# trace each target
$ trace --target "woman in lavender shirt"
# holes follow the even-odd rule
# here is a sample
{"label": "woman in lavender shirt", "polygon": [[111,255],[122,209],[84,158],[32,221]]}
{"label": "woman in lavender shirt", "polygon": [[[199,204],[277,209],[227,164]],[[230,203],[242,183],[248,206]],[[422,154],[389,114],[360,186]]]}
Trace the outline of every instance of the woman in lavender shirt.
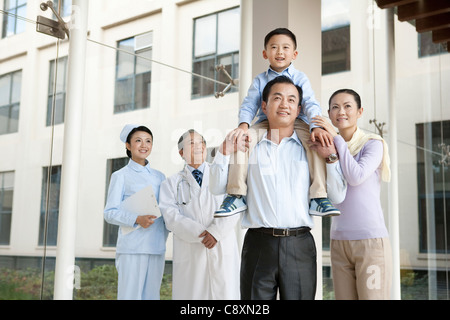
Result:
{"label": "woman in lavender shirt", "polygon": [[336,154],[331,154],[318,146],[312,147],[325,158],[332,159],[338,156],[343,174],[347,182],[347,192],[344,202],[335,205],[341,212],[340,216],[332,218],[331,233],[331,259],[335,294],[335,298],[349,300],[386,299],[390,298],[392,264],[391,255],[391,249],[380,201],[381,180],[390,181],[388,148],[384,140],[378,135],[364,133],[357,125],[357,121],[363,114],[360,96],[354,91],[350,89],[344,89],[334,92],[329,101],[329,117],[333,125],[339,130],[339,135],[324,117],[316,117],[315,123],[328,131],[333,137]]}

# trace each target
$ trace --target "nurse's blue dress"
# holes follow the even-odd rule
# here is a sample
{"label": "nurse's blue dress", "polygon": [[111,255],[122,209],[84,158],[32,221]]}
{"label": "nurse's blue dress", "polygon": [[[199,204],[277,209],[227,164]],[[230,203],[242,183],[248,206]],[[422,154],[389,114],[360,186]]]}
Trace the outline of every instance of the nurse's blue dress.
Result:
{"label": "nurse's blue dress", "polygon": [[166,242],[168,231],[161,216],[148,228],[139,228],[126,234],[122,233],[122,227],[136,227],[137,214],[123,210],[120,205],[127,198],[142,189],[150,185],[152,186],[155,196],[159,202],[160,183],[165,180],[165,175],[161,172],[151,168],[148,162],[143,166],[130,159],[126,166],[112,174],[104,213],[104,217],[107,222],[119,226],[118,238],[116,248],[116,265],[118,272],[118,299],[139,300],[159,299],[159,292],[164,269]]}

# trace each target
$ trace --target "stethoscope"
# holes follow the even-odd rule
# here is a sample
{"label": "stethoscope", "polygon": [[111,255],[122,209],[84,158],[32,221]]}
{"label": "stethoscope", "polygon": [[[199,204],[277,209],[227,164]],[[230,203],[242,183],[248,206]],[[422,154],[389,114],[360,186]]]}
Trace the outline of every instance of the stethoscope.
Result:
{"label": "stethoscope", "polygon": [[[181,177],[177,184],[177,188],[176,203],[178,205],[186,205],[190,203],[191,201],[191,186],[186,175],[187,167],[186,169],[186,165],[180,173]],[[187,187],[188,185],[187,192],[188,196],[186,197],[184,196],[186,192],[186,190],[183,186],[187,184]]]}

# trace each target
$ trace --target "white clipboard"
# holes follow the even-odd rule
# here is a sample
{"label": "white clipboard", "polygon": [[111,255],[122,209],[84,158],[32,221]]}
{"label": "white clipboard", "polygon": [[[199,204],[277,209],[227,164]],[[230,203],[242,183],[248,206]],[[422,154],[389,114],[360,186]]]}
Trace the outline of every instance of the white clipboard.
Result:
{"label": "white clipboard", "polygon": [[[152,187],[151,185],[144,188],[134,194],[123,201],[121,206],[123,210],[129,211],[134,213],[138,215],[153,215],[157,217],[161,217],[161,213]],[[121,227],[122,233],[124,235],[129,233],[140,228],[140,224],[136,227]]]}

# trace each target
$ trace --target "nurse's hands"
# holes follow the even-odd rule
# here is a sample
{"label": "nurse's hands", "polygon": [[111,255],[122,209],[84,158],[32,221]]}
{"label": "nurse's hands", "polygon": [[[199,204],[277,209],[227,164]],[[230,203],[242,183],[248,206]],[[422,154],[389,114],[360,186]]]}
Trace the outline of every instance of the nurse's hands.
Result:
{"label": "nurse's hands", "polygon": [[205,230],[205,231],[200,234],[199,236],[200,238],[203,237],[202,243],[206,248],[211,249],[216,245],[217,241],[209,232]]}
{"label": "nurse's hands", "polygon": [[143,216],[138,216],[136,220],[136,223],[140,225],[141,227],[146,228],[147,228],[154,223],[154,219],[158,218],[157,217],[153,215],[141,215]]}

